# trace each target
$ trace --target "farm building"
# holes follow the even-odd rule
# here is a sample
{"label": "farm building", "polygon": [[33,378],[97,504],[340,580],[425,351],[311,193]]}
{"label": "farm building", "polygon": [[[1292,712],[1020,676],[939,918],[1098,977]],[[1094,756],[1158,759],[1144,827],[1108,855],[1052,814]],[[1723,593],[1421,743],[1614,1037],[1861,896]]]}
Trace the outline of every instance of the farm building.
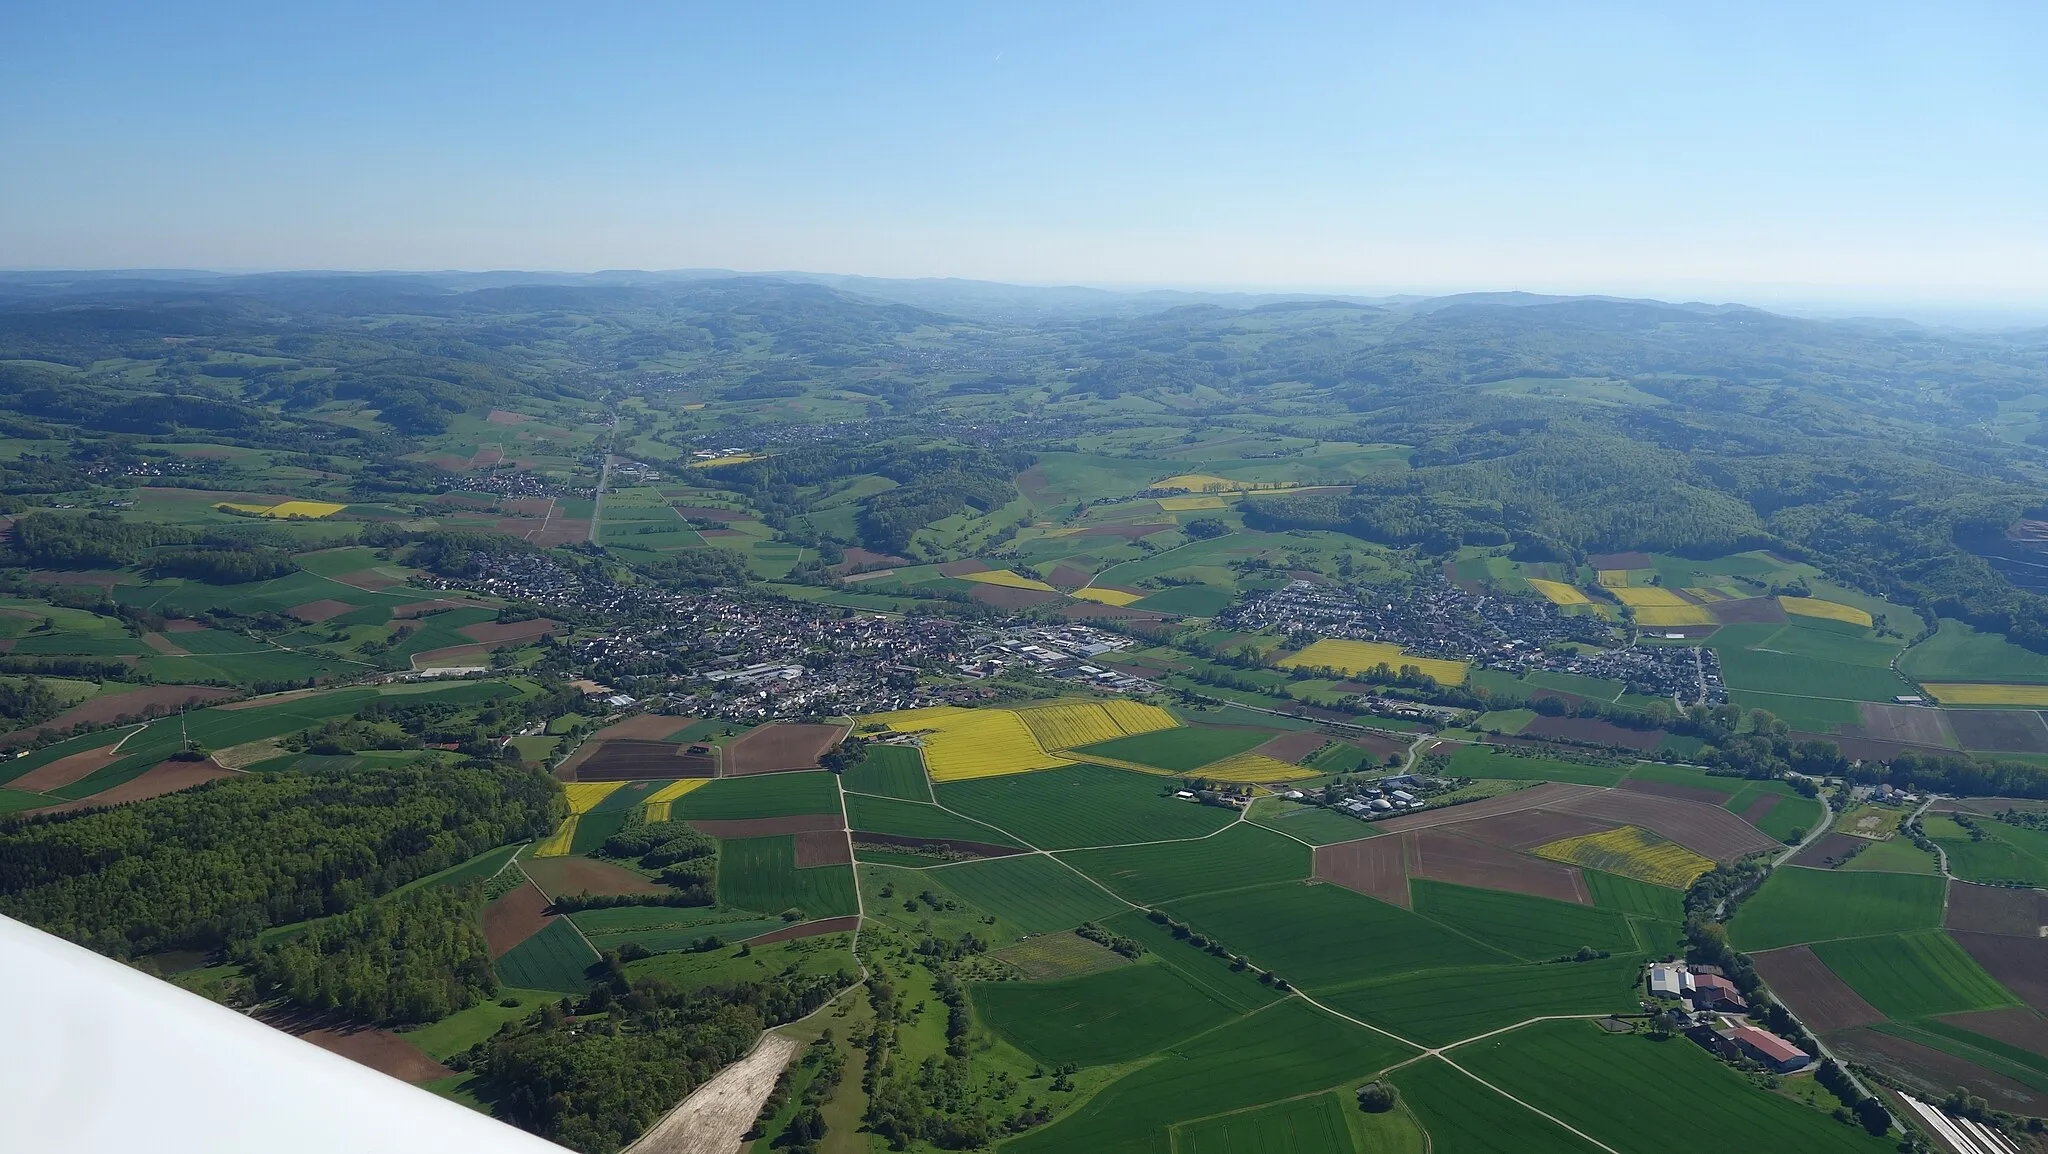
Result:
{"label": "farm building", "polygon": [[1748,1007],[1733,982],[1723,976],[1687,973],[1687,980],[1695,1010],[1719,1009],[1737,1011],[1744,1011]]}
{"label": "farm building", "polygon": [[1720,1033],[1722,1037],[1734,1043],[1749,1057],[1778,1072],[1787,1072],[1801,1069],[1811,1062],[1811,1056],[1778,1036],[1754,1027],[1740,1026]]}
{"label": "farm building", "polygon": [[1654,996],[1677,999],[1692,991],[1694,978],[1681,965],[1659,964],[1651,967],[1648,980],[1650,993]]}

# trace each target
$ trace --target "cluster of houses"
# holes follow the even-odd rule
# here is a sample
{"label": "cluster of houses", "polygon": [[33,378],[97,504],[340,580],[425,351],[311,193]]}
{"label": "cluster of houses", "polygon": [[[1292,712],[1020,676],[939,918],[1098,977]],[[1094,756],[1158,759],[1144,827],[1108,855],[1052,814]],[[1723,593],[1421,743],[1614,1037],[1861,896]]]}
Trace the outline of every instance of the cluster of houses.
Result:
{"label": "cluster of houses", "polygon": [[1678,1001],[1688,1005],[1696,1020],[1687,1035],[1729,1061],[1748,1059],[1779,1073],[1801,1070],[1812,1062],[1812,1056],[1783,1038],[1742,1021],[1732,1020],[1725,1015],[1747,1013],[1748,1005],[1733,982],[1713,966],[1668,962],[1651,965],[1648,975],[1648,990],[1654,998]]}
{"label": "cluster of houses", "polygon": [[1009,628],[981,643],[966,660],[956,664],[957,671],[969,677],[986,678],[1016,668],[1029,668],[1044,676],[1083,683],[1102,690],[1138,696],[1159,692],[1161,687],[1153,681],[1094,660],[1134,644],[1131,639],[1076,624]]}

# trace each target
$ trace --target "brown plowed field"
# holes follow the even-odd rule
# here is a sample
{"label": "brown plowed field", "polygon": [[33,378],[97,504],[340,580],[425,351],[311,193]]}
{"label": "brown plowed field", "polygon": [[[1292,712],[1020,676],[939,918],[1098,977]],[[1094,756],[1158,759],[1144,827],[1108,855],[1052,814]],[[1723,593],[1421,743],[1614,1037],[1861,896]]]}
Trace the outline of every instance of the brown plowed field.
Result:
{"label": "brown plowed field", "polygon": [[1601,570],[1617,570],[1648,569],[1653,566],[1652,558],[1645,553],[1631,551],[1587,556],[1587,564]]}
{"label": "brown plowed field", "polygon": [[1812,1033],[1825,1033],[1886,1021],[1885,1016],[1834,974],[1808,947],[1798,946],[1752,954],[1755,967],[1775,995],[1795,1012]]}
{"label": "brown plowed field", "polygon": [[223,768],[209,759],[204,761],[167,761],[154,766],[137,777],[71,804],[76,807],[107,806],[145,800],[192,788],[222,778],[240,776],[240,771]]}
{"label": "brown plowed field", "polygon": [[1339,738],[1354,746],[1369,751],[1383,760],[1390,755],[1405,755],[1407,743],[1398,739],[1381,736],[1377,734],[1347,734]]}
{"label": "brown plowed field", "polygon": [[1977,1034],[2019,1047],[2037,1055],[2048,1056],[2048,1020],[2032,1010],[2012,1008],[1946,1015],[1942,1020]]}
{"label": "brown plowed field", "polygon": [[498,645],[513,641],[528,641],[547,634],[560,627],[559,623],[545,618],[536,618],[523,621],[506,623],[484,622],[461,627],[457,631],[462,635],[480,643]]}
{"label": "brown plowed field", "polygon": [[412,668],[419,669],[438,667],[464,667],[483,664],[494,646],[482,644],[467,644],[440,648],[414,654],[411,659]]}
{"label": "brown plowed field", "polygon": [[727,744],[723,749],[724,772],[726,776],[739,776],[816,767],[820,757],[846,736],[849,727],[838,725],[771,723],[762,726]]}
{"label": "brown plowed field", "polygon": [[1409,876],[1475,887],[1525,894],[1588,906],[1592,901],[1578,868],[1531,859],[1493,845],[1437,830],[1425,830],[1403,834]]}
{"label": "brown plowed field", "polygon": [[1504,814],[1540,808],[1563,808],[1574,799],[1604,792],[1594,787],[1552,782],[1460,805],[1445,807],[1376,822],[1376,828],[1396,832],[1465,823]]}
{"label": "brown plowed field", "polygon": [[482,607],[474,603],[445,599],[436,599],[404,603],[392,608],[391,613],[392,619],[407,619],[416,618],[442,609]]}
{"label": "brown plowed field", "polygon": [[716,766],[711,757],[688,755],[686,745],[663,741],[587,741],[562,768],[575,776],[564,780],[587,781],[652,780],[716,776]]}
{"label": "brown plowed field", "polygon": [[653,894],[672,893],[671,888],[624,868],[582,857],[565,856],[524,860],[519,864],[544,893],[551,895],[571,895],[585,893],[596,895]]}
{"label": "brown plowed field", "polygon": [[961,577],[965,575],[990,571],[990,566],[980,560],[972,559],[966,559],[940,564],[937,570],[940,574],[947,577]]}
{"label": "brown plowed field", "polygon": [[1791,858],[1792,864],[1822,869],[1832,869],[1870,845],[1869,840],[1842,833],[1829,833],[1819,838]]}
{"label": "brown plowed field", "polygon": [[502,895],[490,903],[484,911],[483,924],[489,955],[493,961],[498,959],[548,925],[552,919],[547,912],[550,903],[540,889],[529,881]]}
{"label": "brown plowed field", "polygon": [[33,769],[8,783],[10,788],[35,792],[45,792],[72,784],[85,778],[95,771],[111,764],[119,758],[111,752],[115,743],[111,742],[106,746],[67,755]]}
{"label": "brown plowed field", "polygon": [[1067,565],[1061,565],[1054,568],[1046,578],[1049,583],[1064,589],[1071,590],[1088,585],[1092,575],[1083,570]]}
{"label": "brown plowed field", "polygon": [[210,627],[207,622],[191,618],[171,618],[166,621],[162,632],[169,633],[198,632]]}
{"label": "brown plowed field", "polygon": [[595,741],[627,740],[634,741],[661,741],[695,723],[694,717],[651,714],[639,714],[607,725],[593,732],[588,740]]}
{"label": "brown plowed field", "polygon": [[286,610],[289,615],[302,621],[316,624],[352,611],[357,607],[341,601],[330,599],[321,599],[296,606]]}
{"label": "brown plowed field", "polygon": [[1403,839],[1395,836],[1376,836],[1361,840],[1317,847],[1314,851],[1314,877],[1405,908],[1410,904]]}
{"label": "brown plowed field", "polygon": [[[1944,720],[1949,711],[1926,707],[1865,702],[1858,705],[1863,724],[1844,730],[1848,736],[1933,747],[1953,747],[1954,740]],[[2035,729],[2039,730],[2040,749],[2048,752],[2048,729],[2035,717]],[[2035,749],[2034,745],[1986,747],[2018,750]]]}
{"label": "brown plowed field", "polygon": [[1028,851],[1015,847],[955,839],[941,839],[854,831],[855,843],[880,847],[939,848],[982,857],[1014,856]]}
{"label": "brown plowed field", "polygon": [[2035,891],[1979,885],[1952,880],[1948,887],[1944,924],[1947,929],[2026,938],[2039,938],[2043,925],[2048,925],[2048,900]]}
{"label": "brown plowed field", "polygon": [[1619,790],[1595,791],[1568,798],[1555,808],[1645,828],[1717,861],[1729,861],[1751,852],[1783,846],[1722,808]]}
{"label": "brown plowed field", "polygon": [[487,423],[503,425],[514,425],[523,423],[533,419],[527,414],[494,409],[489,412],[487,419]]}
{"label": "brown plowed field", "polygon": [[2048,938],[2024,938],[1953,931],[1952,936],[1997,980],[2029,1006],[2038,1011],[2048,1014]]}
{"label": "brown plowed field", "polygon": [[1781,795],[1773,794],[1763,794],[1752,801],[1739,816],[1747,823],[1754,825],[1774,808],[1782,799]]}
{"label": "brown plowed field", "polygon": [[1788,616],[1774,598],[1757,597],[1716,602],[1706,608],[1720,624],[1750,623],[1784,623]]}
{"label": "brown plowed field", "polygon": [[176,685],[163,685],[102,694],[72,707],[37,725],[0,736],[0,745],[16,738],[26,739],[43,728],[62,730],[81,723],[101,724],[148,715],[159,716],[176,712],[180,706],[202,704],[232,694],[236,691],[219,688]]}
{"label": "brown plowed field", "polygon": [[1936,1101],[1958,1086],[1967,1086],[1986,1098],[1994,1108],[2025,1114],[2039,1114],[2048,1103],[2048,1096],[1968,1062],[1914,1042],[1865,1029],[1853,1029],[1826,1040],[1847,1059],[1868,1064],[1905,1082],[1916,1094]]}
{"label": "brown plowed field", "polygon": [[1254,748],[1251,752],[1284,762],[1296,763],[1315,753],[1332,740],[1329,735],[1317,731],[1305,730],[1283,733]]}
{"label": "brown plowed field", "polygon": [[710,836],[720,838],[750,838],[824,831],[842,831],[844,827],[842,814],[836,811],[830,813],[789,815],[755,819],[713,820],[698,819],[689,821],[689,825]]}
{"label": "brown plowed field", "polygon": [[1659,729],[1640,730],[1623,727],[1595,718],[1574,718],[1539,716],[1521,731],[1526,735],[1631,749],[1642,753],[1654,749],[1666,735]]}
{"label": "brown plowed field", "polygon": [[1005,586],[986,583],[977,583],[970,595],[975,601],[999,608],[1022,608],[1065,600],[1058,592]]}
{"label": "brown plowed field", "polygon": [[448,1077],[455,1072],[436,1061],[401,1036],[385,1029],[348,1027],[340,1029],[317,1029],[298,1035],[301,1040],[403,1081],[417,1085]]}
{"label": "brown plowed field", "polygon": [[1732,792],[1718,792],[1711,790],[1658,781],[1636,780],[1626,780],[1620,783],[1619,788],[1651,795],[1716,806],[1721,806],[1732,796]]}
{"label": "brown plowed field", "polygon": [[805,868],[851,863],[853,859],[851,845],[844,830],[802,832],[795,835],[795,866]]}
{"label": "brown plowed field", "polygon": [[800,923],[747,939],[744,944],[749,946],[769,944],[839,932],[849,932],[858,929],[860,919],[856,914]]}
{"label": "brown plowed field", "polygon": [[149,648],[160,654],[171,656],[189,655],[189,651],[178,645],[163,634],[155,632],[146,632],[141,635],[141,641]]}
{"label": "brown plowed field", "polygon": [[1453,827],[1459,835],[1515,849],[1525,849],[1559,840],[1616,828],[1616,824],[1574,814],[1540,810],[1527,810],[1461,824]]}
{"label": "brown plowed field", "polygon": [[1951,710],[1946,712],[1960,742],[1964,749],[2004,752],[2048,752],[2048,726],[2039,712],[2022,710]]}

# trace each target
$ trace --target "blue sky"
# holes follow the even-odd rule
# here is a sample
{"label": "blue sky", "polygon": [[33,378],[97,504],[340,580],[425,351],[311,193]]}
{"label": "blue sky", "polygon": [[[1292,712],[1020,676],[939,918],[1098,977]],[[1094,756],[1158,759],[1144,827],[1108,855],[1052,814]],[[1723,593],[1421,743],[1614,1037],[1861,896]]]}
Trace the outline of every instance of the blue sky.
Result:
{"label": "blue sky", "polygon": [[1816,296],[2048,303],[2048,6],[1941,4],[873,4],[102,4],[23,0],[0,9],[0,267],[423,268],[744,268],[1057,282],[1390,289],[1529,288],[1735,297]]}

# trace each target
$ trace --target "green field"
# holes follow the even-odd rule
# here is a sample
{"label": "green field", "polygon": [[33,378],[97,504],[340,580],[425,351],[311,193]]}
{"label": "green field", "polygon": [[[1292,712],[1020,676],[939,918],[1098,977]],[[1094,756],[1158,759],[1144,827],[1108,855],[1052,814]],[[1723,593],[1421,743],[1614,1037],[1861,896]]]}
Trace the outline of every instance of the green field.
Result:
{"label": "green field", "polygon": [[1157,1060],[1117,1080],[1075,1111],[1049,1126],[1013,1138],[1003,1149],[1026,1153],[1083,1151],[1093,1154],[1161,1154],[1172,1149],[1168,1129],[1173,1123],[1289,1098],[1355,1081],[1408,1055],[1397,1043],[1313,1009],[1298,999],[1288,999],[1268,1009],[1182,1043]]}
{"label": "green field", "polygon": [[1135,608],[1153,612],[1199,617],[1211,617],[1227,607],[1234,598],[1234,593],[1227,589],[1201,585],[1174,586],[1134,603]]}
{"label": "green field", "polygon": [[1902,837],[1898,837],[1870,845],[1837,869],[1848,871],[1877,871],[1902,873],[1933,874],[1939,871],[1935,856]]}
{"label": "green field", "polygon": [[1192,841],[1168,842],[1065,853],[1061,858],[1137,905],[1151,905],[1196,895],[1307,878],[1312,870],[1311,848],[1250,823],[1239,823],[1216,835]]}
{"label": "green field", "polygon": [[1083,922],[1109,916],[1124,908],[1122,903],[1070,869],[1047,856],[1034,854],[966,862],[931,871],[931,877],[967,903],[996,915],[1024,935],[1068,929]]}
{"label": "green field", "polygon": [[526,989],[581,993],[588,988],[587,969],[599,959],[583,940],[569,919],[557,917],[547,926],[497,960],[495,966],[500,979],[505,985]]}
{"label": "green field", "polygon": [[1317,1000],[1334,1009],[1424,1045],[1443,1046],[1539,1016],[1640,1011],[1643,954],[1617,953],[1611,958],[1582,962],[1435,970],[1318,991]]}
{"label": "green field", "polygon": [[1234,813],[1222,808],[1192,804],[1164,795],[1172,782],[1136,772],[1089,765],[942,784],[935,788],[941,805],[1000,828],[1041,849],[1071,849],[1136,841],[1199,837],[1234,821]]}
{"label": "green field", "polygon": [[1275,798],[1262,798],[1254,801],[1249,820],[1255,823],[1315,845],[1325,845],[1356,840],[1373,835],[1376,831],[1369,824],[1323,807],[1302,805]]}
{"label": "green field", "polygon": [[1682,923],[1684,916],[1682,895],[1679,891],[1587,867],[1580,872],[1596,907],[1671,923]]}
{"label": "green field", "polygon": [[[1870,664],[1877,648],[1841,648],[1856,640],[1812,628],[1766,624],[1724,625],[1705,643],[1720,656],[1724,680],[1731,691],[1750,691],[1796,698],[1813,696],[1856,701],[1889,702],[1894,696],[1914,692],[1913,687],[1880,663]],[[1794,728],[1807,729],[1776,709]],[[1831,657],[1807,656],[1807,652],[1830,652]],[[1838,656],[1855,656],[1857,660],[1841,660]]]}
{"label": "green field", "polygon": [[722,840],[719,847],[716,888],[720,904],[772,915],[794,908],[802,911],[805,920],[855,914],[858,910],[852,867],[843,864],[799,869],[795,864],[795,844],[793,835]]}
{"label": "green field", "polygon": [[2018,1005],[2018,1001],[1978,965],[1949,935],[1939,929],[1908,933],[1819,943],[1813,951],[1833,972],[1872,1005],[1892,1018],[1910,1018]]}
{"label": "green field", "polygon": [[1495,1085],[1615,1149],[1669,1151],[1678,1154],[1725,1154],[1730,1151],[1888,1151],[1893,1144],[1785,1097],[1763,1092],[1699,1047],[1677,1039],[1661,1042],[1637,1035],[1608,1035],[1588,1021],[1559,1021],[1536,1024],[1450,1053],[1451,1059]]}
{"label": "green field", "polygon": [[1941,918],[1945,884],[1940,877],[1889,873],[1824,871],[1788,865],[1775,871],[1762,887],[1740,906],[1728,927],[1730,944],[1741,951],[1752,952],[1790,945],[1937,927]]}
{"label": "green field", "polygon": [[1119,738],[1075,750],[1079,756],[1094,756],[1185,772],[1255,747],[1274,737],[1275,731],[1249,728],[1206,726],[1188,726]]}
{"label": "green field", "polygon": [[1340,1095],[1333,1092],[1278,1103],[1257,1109],[1186,1123],[1176,1128],[1173,1143],[1175,1154],[1351,1154],[1356,1149]]}
{"label": "green field", "polygon": [[2048,683],[2048,657],[2010,642],[2003,634],[1980,632],[1960,621],[1943,617],[1934,636],[1905,651],[1899,662],[1900,671],[1916,680],[1938,682],[1967,682]]}
{"label": "green field", "polygon": [[1586,1145],[1566,1130],[1488,1088],[1439,1059],[1427,1059],[1396,1071],[1390,1079],[1400,1092],[1404,1104],[1416,1115],[1429,1137],[1432,1154],[1585,1154]]}
{"label": "green field", "polygon": [[1477,941],[1528,961],[1549,961],[1588,946],[1597,950],[1628,951],[1636,944],[1624,916],[1614,911],[1499,891],[1481,889],[1422,879],[1411,879],[1410,886],[1414,911]]}
{"label": "green field", "polygon": [[[522,989],[501,985],[495,996],[483,999],[477,1004],[428,1024],[401,1031],[401,1037],[437,1060],[444,1061],[490,1038],[503,1023],[521,1020],[535,1013],[543,1002],[559,1002],[561,991],[537,989]],[[507,1007],[499,1003],[508,999],[515,1001],[516,1005]]]}
{"label": "green field", "polygon": [[2048,886],[2048,832],[2017,826],[1982,817],[1974,819],[1982,840],[1973,840],[1967,831],[1946,818],[1930,817],[1922,825],[1947,854],[1951,872],[1961,880],[1990,883],[2015,883],[2028,886]]}
{"label": "green field", "polygon": [[1548,757],[1511,754],[1490,746],[1470,745],[1460,748],[1452,758],[1450,772],[1462,776],[1493,779],[1554,781],[1607,787],[1615,785],[1627,775],[1629,766],[1591,765]]}
{"label": "green field", "polygon": [[1170,931],[1136,911],[1126,911],[1100,921],[1103,927],[1141,943],[1159,963],[1172,969],[1209,998],[1240,1012],[1251,1011],[1272,1002],[1282,996],[1269,986],[1259,983],[1251,969],[1233,970],[1229,961],[1174,937]]}
{"label": "green field", "polygon": [[921,752],[914,747],[869,745],[861,761],[846,770],[841,777],[842,786],[849,791],[916,801],[931,801],[932,797],[923,767]]}
{"label": "green field", "polygon": [[1510,956],[1455,933],[1423,917],[1334,885],[1283,884],[1189,899],[1168,906],[1171,914],[1259,965],[1304,988],[1314,989],[1436,968],[1506,963]]}
{"label": "green field", "polygon": [[846,796],[846,809],[851,829],[860,832],[938,839],[951,839],[1009,846],[1017,845],[1015,840],[1000,831],[944,810],[933,804],[855,794]]}
{"label": "green field", "polygon": [[631,940],[652,951],[689,950],[697,947],[705,939],[714,936],[727,943],[738,942],[787,925],[782,919],[746,912],[707,907],[665,907],[631,906],[581,911],[571,916],[581,931],[599,949],[615,948]]}
{"label": "green field", "polygon": [[840,812],[841,805],[835,777],[826,771],[780,773],[714,780],[674,801],[672,810],[677,818],[711,820],[736,820],[800,814]]}
{"label": "green field", "polygon": [[980,1018],[1000,1035],[1033,1058],[1048,1064],[1073,1062],[1084,1066],[1132,1061],[1223,1023],[1238,1013],[1207,996],[1167,966],[1142,963],[1059,981],[979,983],[969,989]]}

